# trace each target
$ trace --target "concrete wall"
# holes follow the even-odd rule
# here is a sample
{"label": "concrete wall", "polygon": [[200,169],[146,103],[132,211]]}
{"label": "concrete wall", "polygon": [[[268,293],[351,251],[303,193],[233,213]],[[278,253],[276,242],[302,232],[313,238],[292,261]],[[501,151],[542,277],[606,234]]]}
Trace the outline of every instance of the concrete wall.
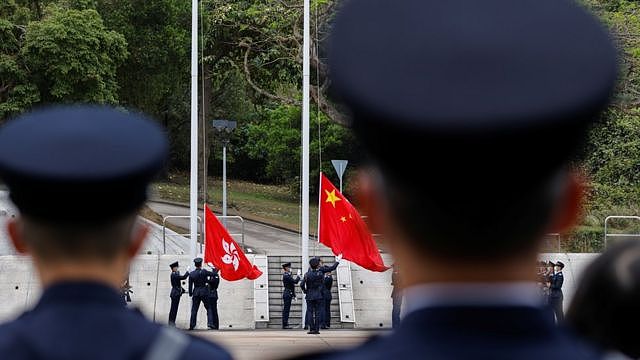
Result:
{"label": "concrete wall", "polygon": [[[170,304],[170,271],[169,264],[177,260],[181,265],[182,273],[191,263],[190,256],[160,255],[139,255],[132,264],[130,275],[130,284],[133,290],[131,306],[137,307],[151,320],[161,323],[167,323]],[[30,258],[12,255],[0,256],[0,288],[9,290],[0,292],[0,322],[5,322],[14,318],[24,311],[32,308],[41,295],[41,290],[36,274],[32,271]],[[220,318],[220,328],[231,329],[255,329],[253,306],[253,281],[245,280],[230,282],[220,278],[218,310]],[[181,299],[176,323],[178,327],[188,328],[191,305],[191,298],[185,294]],[[206,310],[200,305],[197,328],[206,329]],[[188,289],[188,283],[185,279],[183,288]],[[253,260],[253,255],[247,255],[249,261]]]}
{"label": "concrete wall", "polygon": [[[355,327],[360,328],[391,328],[391,317],[392,303],[391,296],[392,288],[391,284],[392,270],[384,272],[374,272],[364,269],[357,265],[352,263],[351,265],[352,273],[352,282],[353,296],[355,311]],[[389,254],[384,254],[383,258],[385,265],[394,263]]]}
{"label": "concrete wall", "polygon": [[[182,273],[191,263],[191,257],[182,255],[139,255],[131,265],[130,283],[133,287],[132,306],[138,307],[149,319],[166,324],[170,305],[170,262],[180,261]],[[352,263],[352,283],[355,312],[355,327],[360,328],[389,328],[391,321],[391,271],[381,273],[371,272]],[[40,296],[41,290],[29,258],[16,255],[0,256],[0,288],[4,289],[0,294],[0,323],[12,319],[35,304]],[[221,329],[255,329],[254,308],[254,282],[247,280],[231,282],[221,279],[218,306]],[[540,254],[540,260],[562,261],[566,266],[563,272],[565,279],[563,289],[565,296],[565,310],[569,305],[581,274],[588,264],[596,258],[598,254]],[[177,325],[182,328],[188,327],[192,299],[185,295],[181,299],[177,321]],[[206,329],[206,312],[201,305],[198,315],[197,328]],[[383,256],[386,265],[392,263],[391,257]],[[249,261],[253,261],[253,255],[248,254]],[[184,286],[186,290],[188,284],[185,279]]]}

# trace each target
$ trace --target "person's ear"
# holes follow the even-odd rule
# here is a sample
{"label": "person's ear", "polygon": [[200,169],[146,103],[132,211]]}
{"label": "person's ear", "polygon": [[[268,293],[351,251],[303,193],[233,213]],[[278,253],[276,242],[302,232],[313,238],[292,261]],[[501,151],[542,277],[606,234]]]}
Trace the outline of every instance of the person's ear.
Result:
{"label": "person's ear", "polygon": [[7,222],[7,230],[13,246],[18,254],[25,255],[29,253],[29,250],[24,240],[24,237],[22,231],[22,226],[20,221],[15,218],[13,218]]}
{"label": "person's ear", "polygon": [[135,226],[133,231],[132,240],[129,246],[127,251],[127,255],[131,258],[135,257],[138,253],[142,247],[150,231],[149,225],[140,223]]}
{"label": "person's ear", "polygon": [[551,224],[550,231],[552,233],[563,233],[572,229],[578,222],[582,214],[582,208],[585,190],[584,179],[572,171],[567,178],[567,182],[564,193],[561,197],[560,201]]}
{"label": "person's ear", "polygon": [[384,230],[384,217],[385,208],[382,203],[380,195],[381,189],[379,189],[371,171],[364,170],[359,172],[358,177],[358,182],[357,197],[360,210],[361,213],[367,216],[367,223],[371,232],[374,233],[382,233]]}

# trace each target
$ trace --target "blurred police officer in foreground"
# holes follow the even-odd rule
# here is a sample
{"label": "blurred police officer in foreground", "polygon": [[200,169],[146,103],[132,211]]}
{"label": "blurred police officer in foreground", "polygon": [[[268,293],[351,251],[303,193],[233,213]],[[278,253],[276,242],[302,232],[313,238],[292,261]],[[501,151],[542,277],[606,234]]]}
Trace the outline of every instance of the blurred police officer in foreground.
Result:
{"label": "blurred police officer in foreground", "polygon": [[566,324],[581,335],[593,341],[613,354],[605,359],[640,359],[640,342],[638,338],[637,326],[640,322],[640,242],[634,239],[615,243],[611,246],[600,256],[590,264],[584,273],[572,300],[566,319]]}
{"label": "blurred police officer in foreground", "polygon": [[548,301],[549,305],[553,310],[557,322],[561,322],[564,320],[563,303],[563,294],[562,287],[564,280],[562,270],[564,268],[564,264],[558,260],[554,266],[554,273],[550,276],[549,297]]}
{"label": "blurred police officer in foreground", "polygon": [[283,300],[282,323],[282,329],[290,329],[288,321],[290,312],[291,303],[294,298],[296,298],[295,291],[295,286],[300,280],[300,269],[295,278],[293,276],[291,272],[291,262],[282,264],[283,272],[282,283],[283,281]]}
{"label": "blurred police officer in foreground", "polygon": [[170,310],[169,314],[168,323],[171,326],[175,326],[175,323],[177,315],[180,299],[182,295],[185,291],[182,285],[181,281],[186,279],[189,275],[188,270],[184,275],[180,275],[179,270],[179,264],[177,261],[169,265],[172,272],[170,276],[171,288],[170,296],[171,302]]}
{"label": "blurred police officer in foreground", "polygon": [[[535,264],[544,233],[561,231],[572,225],[578,216],[581,185],[567,167],[594,119],[606,105],[616,78],[616,52],[603,26],[575,2],[567,0],[399,0],[350,0],[341,7],[333,25],[329,58],[334,95],[349,109],[354,132],[373,160],[374,170],[361,176],[359,189],[362,212],[368,214],[373,233],[385,233],[387,247],[401,268],[405,305],[403,321],[393,334],[366,343],[356,350],[326,356],[330,358],[369,359],[433,358],[442,359],[589,359],[597,356],[590,348],[556,327],[546,314],[536,284]],[[428,165],[430,176],[420,176],[416,169]]]}
{"label": "blurred police officer in foreground", "polygon": [[188,292],[190,297],[192,297],[192,302],[190,322],[189,330],[194,330],[197,322],[197,315],[201,302],[207,313],[207,325],[209,329],[214,329],[215,326],[211,312],[211,308],[209,304],[210,294],[208,283],[210,278],[216,275],[212,272],[202,268],[203,258],[195,258],[194,263],[195,269],[189,275],[189,281]]}
{"label": "blurred police officer in foreground", "polygon": [[209,292],[208,306],[209,305],[207,316],[208,314],[208,320],[211,329],[219,330],[219,318],[217,306],[218,300],[218,289],[220,282],[219,272],[210,262],[209,265],[212,269],[212,275],[208,276],[207,285]]}
{"label": "blurred police officer in foreground", "polygon": [[20,216],[8,222],[8,232],[17,252],[30,255],[44,290],[41,298],[33,310],[26,312],[14,321],[0,326],[0,353],[3,359],[143,359],[230,358],[224,350],[200,339],[189,337],[173,329],[155,324],[145,319],[139,312],[127,309],[123,304],[118,290],[133,258],[140,251],[149,228],[136,222],[137,212],[146,199],[148,184],[163,165],[167,154],[167,143],[162,130],[153,123],[139,115],[129,114],[106,107],[68,106],[33,112],[10,122],[0,129],[0,175],[9,188],[11,198],[20,212]]}

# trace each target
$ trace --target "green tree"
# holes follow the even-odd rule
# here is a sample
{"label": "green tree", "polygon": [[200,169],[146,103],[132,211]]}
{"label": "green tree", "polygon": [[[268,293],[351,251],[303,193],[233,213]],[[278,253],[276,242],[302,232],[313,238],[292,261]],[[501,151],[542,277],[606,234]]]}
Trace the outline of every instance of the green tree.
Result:
{"label": "green tree", "polygon": [[118,100],[116,76],[117,69],[127,57],[126,40],[121,34],[106,29],[98,12],[92,9],[80,10],[63,8],[52,4],[46,10],[42,20],[30,22],[26,30],[25,42],[21,52],[30,71],[30,77],[37,86],[43,102],[84,102],[117,104]]}
{"label": "green tree", "polygon": [[19,113],[29,108],[35,103],[39,101],[39,93],[36,87],[29,79],[29,73],[20,52],[22,45],[22,41],[25,31],[25,26],[20,25],[20,19],[27,18],[29,13],[27,9],[20,7],[12,0],[8,0],[0,6],[0,122],[8,117]]}

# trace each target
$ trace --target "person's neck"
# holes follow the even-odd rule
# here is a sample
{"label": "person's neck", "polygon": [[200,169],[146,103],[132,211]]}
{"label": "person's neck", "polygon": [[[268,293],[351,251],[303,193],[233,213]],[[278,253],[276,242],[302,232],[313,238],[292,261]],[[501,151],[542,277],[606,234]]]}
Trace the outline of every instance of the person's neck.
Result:
{"label": "person's neck", "polygon": [[117,265],[113,263],[68,263],[40,264],[36,262],[36,266],[42,286],[46,288],[58,283],[65,282],[91,282],[100,283],[119,290],[126,275],[125,267]]}
{"label": "person's neck", "polygon": [[536,282],[535,261],[535,255],[522,257],[495,261],[493,265],[486,261],[471,261],[464,259],[444,259],[429,257],[412,257],[404,261],[400,277],[403,288],[417,285],[441,283],[494,283],[517,282]]}

